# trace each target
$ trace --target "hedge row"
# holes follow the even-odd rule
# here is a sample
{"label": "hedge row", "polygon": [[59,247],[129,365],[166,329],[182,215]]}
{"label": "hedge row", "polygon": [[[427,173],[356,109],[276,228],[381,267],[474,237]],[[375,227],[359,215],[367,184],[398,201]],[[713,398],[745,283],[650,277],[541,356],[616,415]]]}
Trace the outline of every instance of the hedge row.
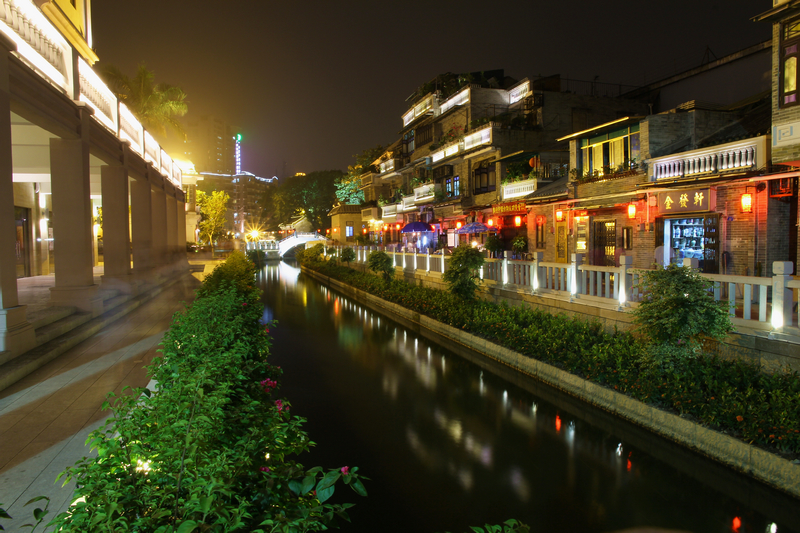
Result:
{"label": "hedge row", "polygon": [[61,531],[179,532],[300,531],[324,529],[333,523],[335,515],[347,519],[346,510],[351,504],[333,505],[326,503],[340,480],[360,494],[366,495],[355,466],[323,471],[321,467],[306,469],[291,458],[313,444],[301,427],[303,419],[291,415],[288,401],[275,397],[282,371],[268,363],[270,324],[262,324],[261,292],[254,287],[254,266],[240,253],[235,253],[206,279],[193,304],[175,317],[162,342],[162,355],[149,366],[149,373],[158,385],[155,394],[141,387],[105,402],[114,411],[104,427],[91,434],[91,446],[99,451],[97,458],[85,458],[66,472],[66,479],[76,479],[75,505],[50,523]]}
{"label": "hedge row", "polygon": [[757,365],[748,362],[723,360],[714,355],[669,359],[655,363],[644,342],[627,332],[607,333],[597,321],[586,321],[524,307],[514,307],[482,301],[465,301],[445,291],[412,285],[397,279],[386,281],[372,274],[359,272],[334,262],[319,260],[316,254],[303,254],[304,265],[361,290],[452,326],[482,337],[530,357],[543,361],[658,407],[691,416],[708,426],[770,449],[792,454],[800,454],[800,376],[795,372],[762,373]]}

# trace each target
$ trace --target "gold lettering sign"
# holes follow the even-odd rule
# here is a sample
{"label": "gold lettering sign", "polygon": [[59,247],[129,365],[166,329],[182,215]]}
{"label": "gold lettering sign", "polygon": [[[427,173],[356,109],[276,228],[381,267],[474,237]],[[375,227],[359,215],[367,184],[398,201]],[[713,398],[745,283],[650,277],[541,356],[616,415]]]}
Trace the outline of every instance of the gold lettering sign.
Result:
{"label": "gold lettering sign", "polygon": [[509,214],[520,213],[526,213],[527,211],[526,205],[524,201],[520,201],[522,202],[517,202],[498,204],[492,206],[492,214],[495,215]]}
{"label": "gold lettering sign", "polygon": [[710,203],[711,189],[706,188],[690,190],[658,193],[658,204],[661,212],[686,212],[709,211],[711,208]]}

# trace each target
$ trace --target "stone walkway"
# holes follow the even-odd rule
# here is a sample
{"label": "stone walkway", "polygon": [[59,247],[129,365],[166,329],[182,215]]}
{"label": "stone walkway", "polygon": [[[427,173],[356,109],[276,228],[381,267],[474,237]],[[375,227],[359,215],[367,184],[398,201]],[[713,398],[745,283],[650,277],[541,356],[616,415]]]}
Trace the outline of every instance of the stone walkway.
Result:
{"label": "stone walkway", "polygon": [[[43,500],[25,508],[24,504],[35,496],[45,495],[51,498],[50,511],[44,523],[70,506],[74,482],[63,487],[61,482],[55,483],[56,476],[82,457],[91,454],[85,442],[89,433],[100,426],[110,413],[99,410],[109,390],[119,394],[123,387],[145,387],[149,381],[144,368],[157,354],[158,345],[174,314],[195,297],[193,291],[199,284],[195,278],[187,275],[121,319],[0,393],[0,502],[14,519],[0,522],[7,532],[31,530],[18,527],[32,521],[33,508],[45,504]],[[49,296],[48,276],[20,280],[20,302],[31,306],[32,310]]]}

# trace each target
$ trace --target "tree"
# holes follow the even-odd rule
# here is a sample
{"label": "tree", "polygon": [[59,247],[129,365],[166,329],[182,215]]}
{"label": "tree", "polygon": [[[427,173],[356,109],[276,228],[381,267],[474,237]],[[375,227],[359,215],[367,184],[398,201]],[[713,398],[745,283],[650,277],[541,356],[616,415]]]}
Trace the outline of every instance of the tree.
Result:
{"label": "tree", "polygon": [[210,196],[201,191],[197,191],[196,202],[200,210],[201,216],[201,220],[199,224],[201,240],[213,244],[223,233],[226,220],[227,204],[230,197],[225,191],[213,191]]}
{"label": "tree", "polygon": [[342,176],[342,172],[337,170],[311,172],[304,176],[294,176],[282,181],[279,185],[268,188],[263,197],[266,214],[274,223],[288,223],[292,216],[304,215],[314,230],[323,229],[329,225],[327,214],[335,200],[335,182]]}
{"label": "tree", "polygon": [[443,275],[443,279],[447,284],[450,291],[454,294],[468,300],[474,299],[477,286],[476,280],[479,276],[477,270],[484,264],[484,258],[478,250],[468,245],[457,246],[448,263],[447,269]]}
{"label": "tree", "polygon": [[369,269],[376,273],[380,273],[387,282],[392,279],[394,275],[395,269],[392,263],[392,259],[386,252],[380,251],[372,251],[369,255],[367,259]]}
{"label": "tree", "polygon": [[184,116],[188,110],[185,92],[178,87],[165,83],[155,84],[155,75],[153,71],[148,70],[145,64],[141,62],[134,77],[130,78],[113,65],[107,64],[100,68],[100,74],[120,101],[124,103],[145,127],[165,135],[168,127],[182,136],[186,136],[183,129],[174,117]]}
{"label": "tree", "polygon": [[351,247],[347,247],[342,250],[341,259],[344,262],[348,263],[348,266],[351,261],[356,260],[356,253]]}
{"label": "tree", "polygon": [[360,154],[355,155],[356,162],[355,165],[348,166],[348,172],[338,180],[335,185],[336,189],[336,197],[342,204],[360,204],[364,202],[364,195],[363,190],[360,190],[361,176],[368,171],[377,171],[372,164],[385,150],[384,146],[378,145],[373,148],[365,150]]}

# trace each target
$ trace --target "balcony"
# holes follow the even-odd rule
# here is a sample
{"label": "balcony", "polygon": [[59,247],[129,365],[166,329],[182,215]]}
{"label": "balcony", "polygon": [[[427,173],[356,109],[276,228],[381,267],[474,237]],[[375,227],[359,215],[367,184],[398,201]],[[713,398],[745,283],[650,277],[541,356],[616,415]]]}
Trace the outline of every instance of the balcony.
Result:
{"label": "balcony", "polygon": [[736,171],[743,171],[754,170],[765,166],[767,153],[766,135],[753,138],[663,157],[649,159],[649,180],[654,181],[671,178],[676,179]]}
{"label": "balcony", "polygon": [[461,106],[469,103],[470,99],[470,88],[466,88],[450,98],[440,105],[440,109],[439,114],[444,114],[445,113],[454,107]]}
{"label": "balcony", "polygon": [[382,214],[381,218],[385,220],[385,219],[389,218],[393,221],[397,214],[398,210],[399,203],[392,204],[386,205],[382,207]]}
{"label": "balcony", "polygon": [[378,165],[379,177],[384,178],[392,177],[397,175],[397,171],[402,167],[402,160],[398,158],[394,158],[392,159],[388,159],[383,161]]}
{"label": "balcony", "polygon": [[380,212],[378,207],[370,207],[361,210],[361,215],[362,221],[381,220]]}
{"label": "balcony", "polygon": [[376,175],[372,173],[365,175],[361,177],[360,182],[359,189],[362,190],[376,184]]}
{"label": "balcony", "polygon": [[502,185],[502,198],[505,200],[521,197],[536,191],[538,179],[534,178]]}
{"label": "balcony", "polygon": [[441,185],[437,185],[430,181],[429,183],[423,184],[413,189],[414,193],[415,204],[418,205],[428,203],[433,201],[437,191],[441,190]]}
{"label": "balcony", "polygon": [[458,153],[463,150],[463,141],[461,140],[448,145],[437,151],[433,153],[431,157],[432,163],[436,163],[448,157],[450,157]]}
{"label": "balcony", "polygon": [[411,211],[416,209],[415,195],[411,194],[403,197],[401,205],[397,208],[403,212]]}
{"label": "balcony", "polygon": [[425,97],[417,104],[405,113],[402,118],[403,122],[403,127],[405,127],[412,123],[413,121],[422,116],[433,113],[434,109],[434,95],[431,93]]}
{"label": "balcony", "polygon": [[492,134],[493,124],[491,123],[466,135],[463,140],[464,144],[462,149],[469,150],[478,146],[492,143]]}

